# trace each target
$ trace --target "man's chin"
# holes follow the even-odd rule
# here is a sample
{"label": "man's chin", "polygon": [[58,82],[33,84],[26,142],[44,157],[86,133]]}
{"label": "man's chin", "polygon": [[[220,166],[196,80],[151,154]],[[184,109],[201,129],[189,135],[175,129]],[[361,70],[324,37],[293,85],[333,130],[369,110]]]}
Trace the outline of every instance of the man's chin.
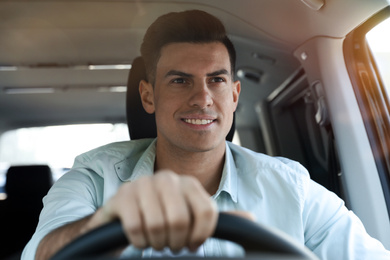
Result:
{"label": "man's chin", "polygon": [[188,148],[186,149],[188,152],[201,153],[212,152],[219,148],[223,147],[224,149],[225,145],[224,139],[221,141],[217,142],[215,138],[210,138],[210,140],[200,139],[201,140],[196,140],[190,143],[188,143],[188,140],[186,145],[183,145]]}

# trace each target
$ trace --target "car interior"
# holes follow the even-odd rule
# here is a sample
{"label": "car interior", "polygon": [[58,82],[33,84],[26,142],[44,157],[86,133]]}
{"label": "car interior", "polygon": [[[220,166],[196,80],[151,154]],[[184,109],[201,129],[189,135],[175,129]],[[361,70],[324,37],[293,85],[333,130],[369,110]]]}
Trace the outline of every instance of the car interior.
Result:
{"label": "car interior", "polygon": [[[237,51],[236,78],[241,81],[242,91],[232,127],[226,139],[255,151],[275,156],[282,156],[298,161],[308,170],[311,178],[342,198],[349,209],[359,216],[370,235],[378,239],[390,250],[390,104],[387,92],[390,66],[382,72],[376,63],[376,58],[367,42],[367,33],[390,17],[390,3],[386,0],[265,0],[256,1],[214,0],[147,1],[139,0],[67,0],[2,0],[0,4],[0,227],[0,259],[18,259],[23,248],[35,230],[42,204],[42,198],[56,179],[70,168],[72,164],[55,165],[48,160],[33,161],[20,156],[26,152],[15,149],[25,143],[31,146],[30,142],[51,154],[61,156],[63,150],[72,150],[77,143],[88,142],[85,136],[75,141],[78,133],[65,132],[55,137],[55,141],[67,140],[50,148],[32,135],[19,141],[7,141],[6,135],[16,136],[13,131],[57,126],[106,124],[111,125],[124,124],[125,134],[120,141],[156,137],[154,117],[143,110],[138,93],[139,80],[146,78],[139,50],[145,30],[157,17],[168,12],[199,9],[213,14],[222,20]],[[104,139],[103,135],[94,135],[92,127],[86,134],[97,139]],[[390,49],[383,53],[390,65]],[[73,157],[86,150],[74,150]]]}

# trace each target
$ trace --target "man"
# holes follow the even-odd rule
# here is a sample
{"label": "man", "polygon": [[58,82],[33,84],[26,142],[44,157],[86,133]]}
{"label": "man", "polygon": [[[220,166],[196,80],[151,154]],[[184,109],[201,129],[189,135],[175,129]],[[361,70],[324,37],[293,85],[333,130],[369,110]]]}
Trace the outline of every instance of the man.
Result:
{"label": "man", "polygon": [[23,253],[23,259],[47,259],[64,245],[78,236],[109,221],[119,218],[130,241],[135,246],[125,251],[131,255],[154,256],[169,255],[186,247],[200,256],[235,255],[242,252],[229,243],[207,239],[212,233],[216,224],[218,211],[239,210],[250,212],[258,222],[281,229],[307,246],[322,259],[386,259],[390,255],[378,241],[369,237],[358,218],[347,210],[338,197],[311,181],[305,169],[297,163],[283,158],[274,158],[258,154],[225,141],[225,137],[229,131],[241,89],[240,82],[233,79],[235,59],[235,51],[220,20],[200,10],[166,14],[155,21],[147,31],[141,49],[149,80],[140,82],[140,97],[147,113],[155,113],[158,139],[133,141],[113,144],[98,148],[76,158],[73,168],[55,184],[44,201],[45,206],[36,232]]}

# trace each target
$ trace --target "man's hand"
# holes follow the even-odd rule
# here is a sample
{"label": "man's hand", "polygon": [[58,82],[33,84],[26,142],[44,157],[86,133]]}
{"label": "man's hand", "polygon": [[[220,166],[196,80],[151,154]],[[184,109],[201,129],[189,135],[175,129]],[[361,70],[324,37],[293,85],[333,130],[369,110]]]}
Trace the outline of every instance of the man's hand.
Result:
{"label": "man's hand", "polygon": [[207,193],[198,180],[193,177],[185,176],[181,176],[167,170],[161,171],[150,177],[145,177],[133,182],[123,184],[115,195],[101,208],[94,214],[86,226],[87,231],[119,217],[126,234],[129,240],[135,247],[140,248],[152,247],[157,250],[167,247],[176,252],[186,246],[191,250],[196,250],[206,239],[212,235],[215,229],[218,216],[217,209]]}
{"label": "man's hand", "polygon": [[186,247],[193,251],[197,249],[206,239],[212,235],[215,229],[218,215],[216,206],[198,180],[194,177],[178,175],[170,171],[158,171],[153,176],[141,178],[133,182],[123,184],[115,195],[102,207],[97,210],[94,214],[56,229],[44,237],[38,247],[35,259],[48,259],[63,246],[78,236],[115,219],[120,219],[125,232],[131,244],[139,248],[152,247],[159,250],[169,246],[174,252]]}

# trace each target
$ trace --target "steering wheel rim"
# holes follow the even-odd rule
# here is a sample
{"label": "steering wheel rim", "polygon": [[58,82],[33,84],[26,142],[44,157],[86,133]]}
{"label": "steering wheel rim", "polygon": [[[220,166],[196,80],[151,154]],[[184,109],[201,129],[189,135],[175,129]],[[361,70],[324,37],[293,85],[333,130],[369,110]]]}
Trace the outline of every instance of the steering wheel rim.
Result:
{"label": "steering wheel rim", "polygon": [[[282,256],[287,256],[302,259],[319,259],[308,249],[295,241],[287,235],[280,231],[231,214],[223,213],[219,213],[216,229],[212,237],[237,243],[243,247],[247,253],[257,253],[278,254]],[[118,220],[102,226],[83,235],[73,241],[55,254],[51,259],[54,260],[75,259],[86,258],[98,255],[107,252],[120,246],[127,246],[129,243],[122,229],[120,221]]]}

